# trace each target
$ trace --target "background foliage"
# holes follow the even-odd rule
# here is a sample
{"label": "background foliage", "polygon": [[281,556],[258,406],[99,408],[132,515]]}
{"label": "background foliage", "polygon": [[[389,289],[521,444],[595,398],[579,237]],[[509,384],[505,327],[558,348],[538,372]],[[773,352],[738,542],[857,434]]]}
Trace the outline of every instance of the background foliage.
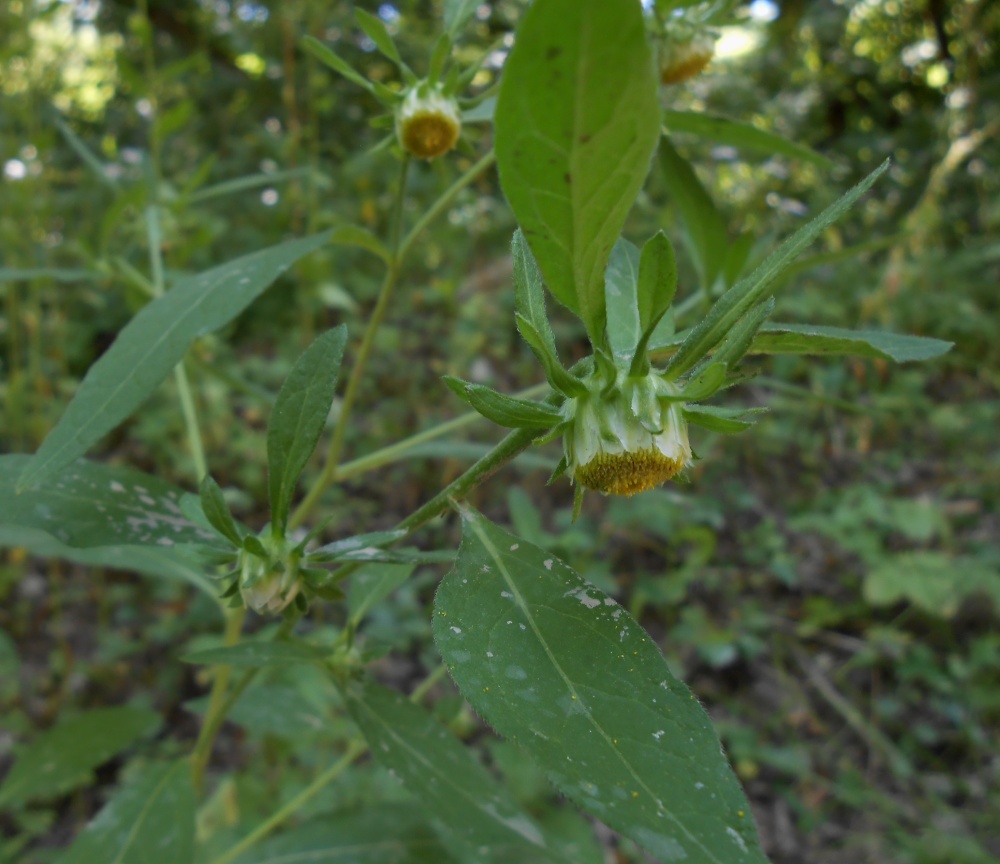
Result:
{"label": "background foliage", "polygon": [[[705,76],[671,93],[672,107],[708,111],[777,131],[826,155],[831,166],[675,135],[705,192],[666,189],[657,172],[625,229],[637,240],[662,227],[681,238],[680,295],[709,278],[718,242],[756,257],[889,155],[891,175],[798,266],[782,299],[782,319],[905,331],[955,341],[956,349],[930,365],[785,357],[761,360],[745,399],[773,410],[752,432],[733,440],[701,437],[691,483],[623,501],[588,498],[581,521],[570,525],[568,486],[543,487],[556,450],[532,451],[475,496],[474,505],[531,542],[570,560],[577,571],[636,615],[713,715],[751,800],[768,851],[775,861],[990,862],[1000,854],[995,815],[1000,806],[1000,633],[998,311],[1000,162],[1000,9],[986,2],[757,2],[720,42],[720,56]],[[353,221],[382,231],[390,215],[391,157],[366,152],[383,133],[367,126],[374,100],[298,50],[301,35],[325,39],[373,78],[394,74],[354,25],[349,2],[10,2],[0,8],[0,338],[4,452],[34,452],[90,366],[151,293],[145,212],[158,189],[167,283],[284,240]],[[0,766],[98,709],[133,758],[89,759],[47,785],[6,782],[0,808],[4,856],[51,862],[123,781],[173,794],[169,760],[189,751],[206,686],[200,668],[177,659],[217,645],[217,605],[160,561],[116,560],[21,534],[6,536],[0,575]],[[491,175],[467,189],[412,257],[346,441],[349,459],[463,412],[439,376],[453,374],[512,392],[536,382],[533,362],[514,332],[508,245],[514,222]],[[363,249],[329,246],[298,263],[232,324],[195,342],[189,369],[211,468],[241,520],[257,526],[266,518],[267,480],[261,467],[269,409],[294,360],[319,332],[344,322],[356,333],[378,288],[379,262]],[[212,767],[221,781],[197,816],[207,862],[336,759],[354,732],[332,685],[309,665],[272,666],[236,705]],[[345,483],[328,496],[338,535],[390,527],[485,449],[485,423]],[[348,605],[385,683],[405,690],[437,665],[427,609],[443,566],[422,566],[380,606],[367,601],[359,578]],[[97,458],[147,470],[192,491],[198,481],[171,379],[138,416],[103,440]],[[513,746],[486,735],[450,685],[437,685],[433,711],[479,749],[522,807],[562,829],[580,861],[593,852],[536,768]],[[336,780],[298,814],[301,820],[376,803],[443,860],[388,773],[368,761]],[[418,68],[435,33],[439,3],[365,4],[386,22]],[[514,27],[524,3],[483,3],[457,49],[470,60]],[[413,171],[410,213],[475,161],[475,138],[466,151]],[[580,323],[556,313],[556,338],[569,361],[587,350]],[[332,640],[346,621],[319,609],[313,641]],[[436,522],[427,543],[457,544],[456,520]],[[406,575],[385,564],[365,577],[397,585]],[[716,232],[684,235],[693,212]],[[503,59],[500,48],[481,73],[485,87]],[[318,820],[316,843],[344,836]],[[619,844],[620,860],[644,860],[628,843]],[[252,859],[280,853],[280,835]]]}

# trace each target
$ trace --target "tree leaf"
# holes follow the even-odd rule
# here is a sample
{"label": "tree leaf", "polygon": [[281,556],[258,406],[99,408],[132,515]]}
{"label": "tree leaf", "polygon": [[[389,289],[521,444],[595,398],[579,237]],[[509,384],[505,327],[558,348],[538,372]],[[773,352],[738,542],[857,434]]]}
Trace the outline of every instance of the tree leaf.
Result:
{"label": "tree leaf", "polygon": [[770,156],[777,154],[806,161],[826,170],[836,167],[832,161],[809,147],[787,139],[775,133],[763,130],[749,124],[706,113],[668,110],[664,112],[664,127],[671,132],[686,132],[719,143],[766,154]]}
{"label": "tree leaf", "polygon": [[433,625],[436,643],[464,695],[492,726],[531,754],[562,792],[595,816],[665,860],[704,864],[740,864],[765,861],[745,798],[725,758],[709,718],[690,691],[673,677],[655,644],[621,606],[591,586],[554,556],[496,527],[475,512],[463,508],[463,539],[456,567],[444,578],[437,595]]}
{"label": "tree leaf", "polygon": [[43,732],[18,754],[13,766],[0,787],[0,805],[17,804],[38,799],[55,797],[90,781],[90,771],[126,749],[141,737],[153,734],[161,724],[160,716],[150,710],[128,706],[96,709],[60,721],[53,727]]}
{"label": "tree leaf", "polygon": [[119,333],[114,343],[89,369],[78,390],[56,427],[51,431],[19,479],[18,490],[24,490],[45,480],[86,452],[97,441],[137,409],[183,357],[186,349],[197,337],[213,331],[228,323],[262,293],[277,277],[299,259],[327,243],[327,232],[261,250],[184,280],[142,309]]}
{"label": "tree leaf", "polygon": [[238,859],[239,864],[291,864],[295,862],[314,862],[318,864],[448,864],[456,864],[457,860],[448,853],[417,807],[411,803],[370,804],[355,810],[336,811],[257,844]]}
{"label": "tree leaf", "polygon": [[313,453],[327,421],[332,403],[347,337],[346,326],[340,325],[317,338],[298,359],[280,390],[269,420],[267,435],[269,494],[273,533],[277,536],[284,536],[289,508],[297,481]]}
{"label": "tree leaf", "polygon": [[329,650],[299,642],[278,641],[246,641],[233,645],[201,650],[184,655],[180,659],[186,663],[200,665],[225,665],[252,668],[273,665],[322,662],[329,654]]}
{"label": "tree leaf", "polygon": [[883,359],[898,362],[908,362],[928,360],[946,354],[954,343],[938,339],[871,330],[858,330],[812,325],[770,323],[763,326],[749,349],[750,353],[777,354],[840,354]]}
{"label": "tree leaf", "polygon": [[607,310],[607,341],[617,365],[627,367],[630,362],[641,335],[641,326],[638,305],[638,278],[641,252],[634,244],[621,237],[613,248],[608,261],[605,278],[605,290]]}
{"label": "tree leaf", "polygon": [[593,344],[603,345],[605,325],[604,276],[609,255],[648,171],[650,157],[659,136],[659,109],[656,77],[646,36],[641,6],[632,0],[536,0],[522,19],[514,46],[504,68],[495,116],[495,146],[502,187],[552,293],[583,320]]}
{"label": "tree leaf", "polygon": [[142,545],[165,548],[181,544],[221,543],[215,533],[195,524],[184,515],[180,507],[183,491],[151,475],[130,469],[80,461],[65,469],[58,477],[45,479],[38,485],[18,494],[15,490],[17,480],[31,463],[31,455],[0,455],[0,525],[42,531],[68,546],[83,547]]}
{"label": "tree leaf", "polygon": [[444,0],[444,23],[446,32],[453,37],[480,5],[479,0]]}
{"label": "tree leaf", "polygon": [[668,137],[664,136],[660,143],[660,163],[665,175],[670,196],[677,205],[683,223],[687,245],[700,279],[703,290],[708,291],[713,288],[726,260],[729,244],[725,221],[690,163],[679,154]]}
{"label": "tree leaf", "polygon": [[474,384],[449,376],[443,376],[443,380],[452,391],[475,410],[491,421],[507,428],[532,428],[540,430],[550,429],[564,419],[557,409],[540,403],[508,396],[483,385]]}
{"label": "tree leaf", "polygon": [[344,690],[348,710],[367,740],[373,756],[391,770],[414,794],[444,838],[461,851],[463,862],[507,862],[514,864],[533,862],[553,862],[540,829],[514,803],[509,794],[478,762],[468,749],[429,714],[406,698],[369,680],[350,683]]}
{"label": "tree leaf", "polygon": [[119,789],[76,839],[68,850],[56,859],[57,864],[94,864],[98,862],[112,862],[116,864],[174,864],[193,860],[195,833],[195,797],[191,782],[190,766],[186,759],[147,766],[139,778]]}
{"label": "tree leaf", "polygon": [[704,319],[694,327],[668,365],[667,372],[672,377],[677,377],[690,369],[717,344],[743,315],[761,300],[773,281],[792,260],[815,240],[823,230],[846,213],[888,168],[890,163],[887,159],[883,164],[808,223],[798,230],[770,255],[751,273],[742,279],[717,300]]}

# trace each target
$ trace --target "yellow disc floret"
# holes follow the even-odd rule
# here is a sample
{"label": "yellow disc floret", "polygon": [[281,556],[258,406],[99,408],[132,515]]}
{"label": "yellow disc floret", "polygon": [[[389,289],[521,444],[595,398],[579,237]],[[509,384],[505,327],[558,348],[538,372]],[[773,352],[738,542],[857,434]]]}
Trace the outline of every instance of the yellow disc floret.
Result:
{"label": "yellow disc floret", "polygon": [[461,131],[461,126],[458,106],[455,100],[442,95],[439,91],[418,86],[409,91],[397,110],[396,121],[397,135],[402,148],[417,158],[429,160],[439,157],[453,149],[457,142]]}
{"label": "yellow disc floret", "polygon": [[575,478],[587,488],[607,494],[630,496],[653,488],[671,479],[684,468],[684,462],[665,456],[655,447],[643,450],[614,454],[600,453],[589,462],[575,471]]}

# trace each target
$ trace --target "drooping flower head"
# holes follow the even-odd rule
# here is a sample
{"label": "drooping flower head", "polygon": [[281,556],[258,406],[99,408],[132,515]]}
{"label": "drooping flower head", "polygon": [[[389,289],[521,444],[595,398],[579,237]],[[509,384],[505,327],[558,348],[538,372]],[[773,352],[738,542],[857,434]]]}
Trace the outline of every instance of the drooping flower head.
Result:
{"label": "drooping flower head", "polygon": [[441,87],[433,87],[425,83],[410,89],[396,108],[395,122],[398,141],[403,150],[420,159],[431,160],[439,157],[452,150],[458,141],[461,130],[460,112],[457,100],[443,94]]}

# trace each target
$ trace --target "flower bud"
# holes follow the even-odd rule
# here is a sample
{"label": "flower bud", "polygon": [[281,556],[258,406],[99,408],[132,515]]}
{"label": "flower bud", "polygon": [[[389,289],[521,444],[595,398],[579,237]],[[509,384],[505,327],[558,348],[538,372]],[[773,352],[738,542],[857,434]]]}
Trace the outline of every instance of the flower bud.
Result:
{"label": "flower bud", "polygon": [[644,378],[619,380],[611,389],[604,388],[596,377],[588,383],[588,393],[568,400],[563,407],[564,416],[571,422],[564,436],[564,448],[568,472],[573,481],[602,493],[629,496],[655,487],[674,477],[692,461],[692,454],[680,402],[670,400],[678,394],[675,386],[652,372]]}
{"label": "flower bud", "polygon": [[667,37],[660,41],[658,55],[661,82],[665,85],[677,84],[693,78],[706,68],[713,58],[715,39],[706,32],[702,31],[694,34],[691,38],[683,40]]}
{"label": "flower bud", "polygon": [[443,95],[438,88],[431,89],[426,83],[411,88],[396,110],[396,129],[399,142],[404,150],[418,158],[429,160],[442,156],[454,147],[459,137],[461,126],[458,104],[454,99]]}
{"label": "flower bud", "polygon": [[267,612],[276,613],[284,609],[295,597],[299,589],[297,567],[289,567],[283,563],[275,564],[243,550],[240,554],[239,567],[240,572],[239,581],[240,593],[246,607],[253,609],[257,613]]}

